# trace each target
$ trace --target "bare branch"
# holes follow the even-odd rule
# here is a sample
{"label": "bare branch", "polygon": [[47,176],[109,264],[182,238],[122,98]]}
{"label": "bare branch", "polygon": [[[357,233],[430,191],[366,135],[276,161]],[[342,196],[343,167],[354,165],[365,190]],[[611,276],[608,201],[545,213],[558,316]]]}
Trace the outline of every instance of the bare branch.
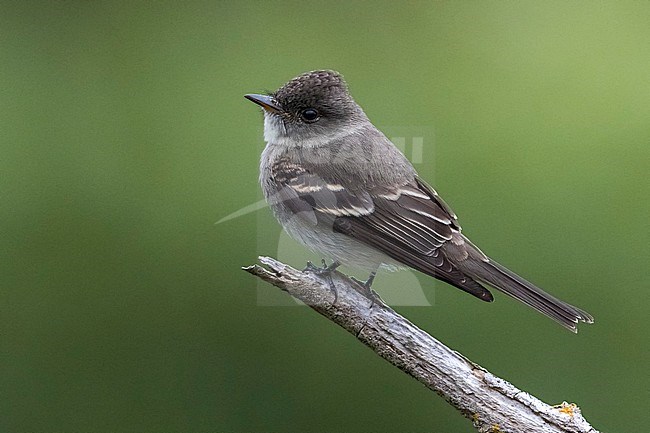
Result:
{"label": "bare branch", "polygon": [[546,433],[598,433],[582,416],[579,408],[573,404],[563,403],[557,406],[550,406],[491,373],[443,344],[411,323],[386,305],[377,301],[373,302],[363,295],[359,285],[341,273],[334,272],[329,275],[321,275],[317,272],[302,272],[269,257],[259,257],[260,262],[266,266],[253,265],[242,269],[280,288],[353,334],[357,339],[388,361],[440,395],[472,422],[479,432]]}

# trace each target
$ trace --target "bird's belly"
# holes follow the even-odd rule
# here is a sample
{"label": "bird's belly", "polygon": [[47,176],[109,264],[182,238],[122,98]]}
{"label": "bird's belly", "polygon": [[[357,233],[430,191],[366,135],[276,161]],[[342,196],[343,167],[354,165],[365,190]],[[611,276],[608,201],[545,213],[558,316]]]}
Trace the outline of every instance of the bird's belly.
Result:
{"label": "bird's belly", "polygon": [[332,260],[337,260],[345,265],[354,267],[371,273],[381,267],[388,270],[397,270],[403,266],[396,262],[388,256],[381,252],[343,234],[333,231],[331,224],[318,223],[314,225],[313,222],[295,215],[286,219],[281,216],[282,212],[276,212],[276,216],[290,236],[314,251],[322,254]]}

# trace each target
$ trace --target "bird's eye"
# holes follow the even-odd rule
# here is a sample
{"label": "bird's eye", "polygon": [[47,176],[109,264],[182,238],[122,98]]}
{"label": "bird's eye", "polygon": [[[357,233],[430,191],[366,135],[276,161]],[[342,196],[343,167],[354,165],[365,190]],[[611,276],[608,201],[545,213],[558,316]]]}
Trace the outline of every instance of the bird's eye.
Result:
{"label": "bird's eye", "polygon": [[301,117],[304,121],[308,123],[312,123],[316,121],[320,118],[319,112],[312,108],[304,109],[301,113]]}

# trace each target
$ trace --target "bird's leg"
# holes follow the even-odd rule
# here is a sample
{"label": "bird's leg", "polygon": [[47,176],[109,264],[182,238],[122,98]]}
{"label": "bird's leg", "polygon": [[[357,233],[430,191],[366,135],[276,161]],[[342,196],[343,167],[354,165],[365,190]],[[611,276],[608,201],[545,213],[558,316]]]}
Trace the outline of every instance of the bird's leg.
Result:
{"label": "bird's leg", "polygon": [[369,299],[374,303],[377,301],[383,303],[383,301],[377,292],[372,289],[371,286],[373,282],[376,275],[376,271],[372,271],[368,278],[365,282],[359,280],[353,277],[349,277],[363,289],[359,292]]}
{"label": "bird's leg", "polygon": [[366,281],[362,281],[354,277],[350,277],[351,281],[352,280],[359,285],[368,293],[373,290],[371,288],[372,282],[373,282],[376,275],[376,271],[372,271],[374,272],[371,272],[367,280]]}
{"label": "bird's leg", "polygon": [[322,267],[315,266],[311,261],[308,261],[306,267],[302,272],[310,272],[315,274],[319,276],[325,277],[329,282],[330,288],[334,295],[334,299],[332,305],[336,303],[338,299],[338,293],[332,278],[332,272],[336,270],[341,264],[338,260],[333,261],[331,265],[327,265],[325,259],[322,259]]}

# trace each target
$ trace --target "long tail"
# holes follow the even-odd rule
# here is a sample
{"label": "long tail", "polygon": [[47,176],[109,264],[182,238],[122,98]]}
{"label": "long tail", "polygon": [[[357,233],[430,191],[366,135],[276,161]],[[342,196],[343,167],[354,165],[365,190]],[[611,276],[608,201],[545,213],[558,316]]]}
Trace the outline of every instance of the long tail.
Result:
{"label": "long tail", "polygon": [[488,261],[469,259],[461,269],[476,279],[485,282],[506,294],[526,304],[559,323],[573,332],[577,332],[577,322],[593,323],[593,317],[584,311],[558,299],[499,264],[489,259]]}

